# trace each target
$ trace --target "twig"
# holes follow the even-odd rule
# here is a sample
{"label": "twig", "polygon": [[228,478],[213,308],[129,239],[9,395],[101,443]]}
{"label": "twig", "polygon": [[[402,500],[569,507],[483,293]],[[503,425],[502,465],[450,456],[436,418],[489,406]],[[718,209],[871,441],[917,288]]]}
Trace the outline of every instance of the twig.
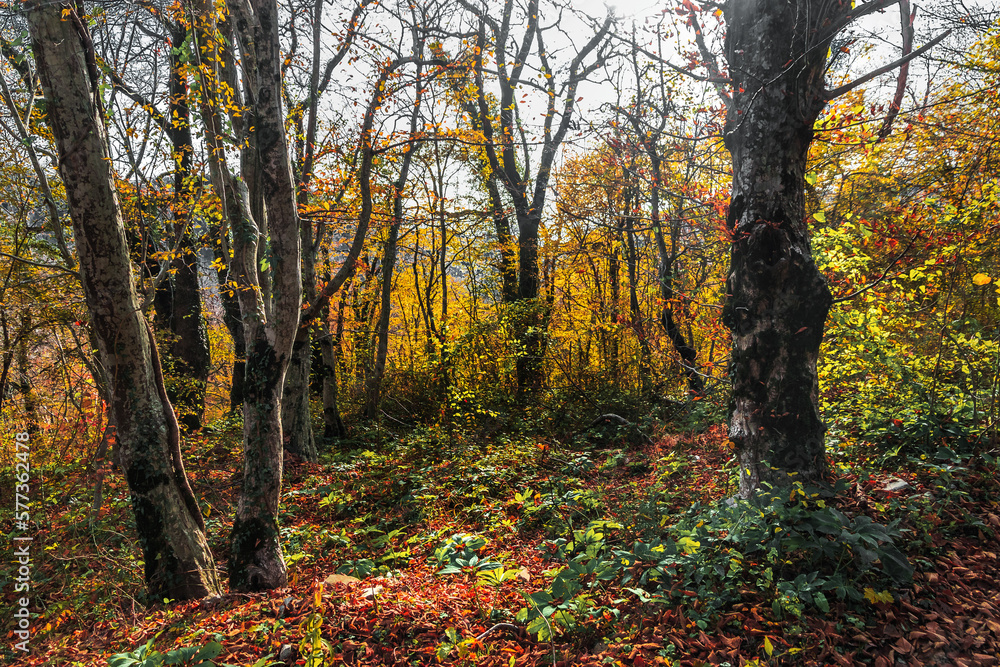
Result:
{"label": "twig", "polygon": [[862,288],[846,296],[833,299],[832,304],[848,301],[880,284],[887,276],[889,272],[905,255],[918,237],[914,236],[903,250],[886,268],[878,279]]}
{"label": "twig", "polygon": [[949,29],[936,37],[922,47],[912,52],[907,55],[839,87],[832,90],[825,91],[825,96],[827,100],[832,100],[856,88],[881,75],[905,64],[918,57],[932,48],[953,32]]}
{"label": "twig", "polygon": [[476,641],[481,641],[498,629],[508,629],[514,631],[520,630],[519,627],[509,623],[498,623],[475,637]]}

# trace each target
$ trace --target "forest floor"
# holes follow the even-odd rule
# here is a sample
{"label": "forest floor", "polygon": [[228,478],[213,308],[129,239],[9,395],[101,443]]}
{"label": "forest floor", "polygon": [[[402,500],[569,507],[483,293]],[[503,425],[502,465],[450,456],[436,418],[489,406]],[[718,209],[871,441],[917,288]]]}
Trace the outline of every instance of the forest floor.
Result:
{"label": "forest floor", "polygon": [[[256,595],[228,594],[216,601],[142,601],[142,567],[121,475],[108,473],[101,513],[90,516],[95,474],[84,462],[44,468],[44,522],[37,526],[33,580],[36,612],[30,655],[14,654],[9,629],[1,653],[19,665],[78,666],[117,665],[198,664],[178,649],[207,646],[216,664],[249,665],[560,665],[996,665],[1000,654],[1000,485],[996,460],[987,455],[930,465],[918,456],[888,466],[864,442],[833,454],[838,493],[819,495],[808,487],[762,510],[719,511],[735,490],[732,458],[722,426],[678,433],[661,432],[641,441],[624,428],[559,440],[530,434],[502,436],[424,427],[397,439],[384,432],[352,440],[353,450],[325,456],[319,465],[288,459],[280,519],[289,572],[288,587]],[[188,473],[206,514],[212,548],[224,577],[226,541],[240,481],[239,424],[223,424],[186,440]],[[915,568],[910,582],[888,577],[889,537]],[[8,584],[14,576],[6,563],[0,577]]]}

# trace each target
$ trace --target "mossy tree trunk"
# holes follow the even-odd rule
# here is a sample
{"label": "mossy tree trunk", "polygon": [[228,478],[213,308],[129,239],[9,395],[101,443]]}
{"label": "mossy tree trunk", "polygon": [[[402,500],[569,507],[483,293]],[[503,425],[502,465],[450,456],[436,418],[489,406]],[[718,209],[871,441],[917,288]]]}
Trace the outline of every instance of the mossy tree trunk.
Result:
{"label": "mossy tree trunk", "polygon": [[120,454],[145,562],[145,580],[150,593],[157,598],[194,598],[221,594],[215,565],[206,540],[204,522],[184,470],[180,452],[179,429],[166,393],[152,332],[140,311],[109,155],[98,86],[99,76],[86,16],[78,16],[75,4],[31,2],[24,3],[34,46],[37,68],[48,103],[46,116],[57,145],[80,264],[80,272],[92,326],[107,374]]}

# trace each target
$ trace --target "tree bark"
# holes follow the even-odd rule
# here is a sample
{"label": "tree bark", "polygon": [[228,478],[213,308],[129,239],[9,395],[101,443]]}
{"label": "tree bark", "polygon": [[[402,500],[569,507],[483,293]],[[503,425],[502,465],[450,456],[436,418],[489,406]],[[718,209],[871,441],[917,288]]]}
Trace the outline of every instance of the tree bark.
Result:
{"label": "tree bark", "polygon": [[100,102],[96,58],[85,20],[71,4],[32,2],[25,5],[35,51],[37,67],[48,102],[47,119],[57,143],[60,171],[66,188],[86,301],[110,386],[121,459],[144,556],[146,585],[154,597],[189,598],[220,595],[220,588],[198,505],[188,483],[180,454],[178,426],[166,394],[152,331],[141,314],[108,152]]}
{"label": "tree bark", "polygon": [[[345,438],[348,434],[339,410],[338,395],[338,384],[339,360],[344,327],[344,318],[346,305],[347,289],[346,285],[342,291],[338,308],[335,332],[332,341],[328,330],[329,307],[324,310],[322,331],[324,332],[320,339],[320,345],[323,363],[323,408],[324,428],[323,439],[327,444],[339,439]],[[330,278],[328,269],[326,278]]]}
{"label": "tree bark", "polygon": [[[301,300],[301,260],[300,229],[281,102],[281,63],[277,0],[231,0],[235,27],[240,42],[248,107],[249,145],[243,155],[243,171],[248,181],[245,201],[251,216],[241,215],[241,228],[233,230],[239,297],[247,341],[244,412],[244,471],[242,491],[231,534],[230,586],[237,591],[267,590],[283,586],[288,579],[280,545],[277,516],[280,497],[283,461],[281,402],[285,376],[298,326]],[[261,268],[262,261],[271,268],[269,274]],[[266,238],[270,241],[266,249],[261,242]]]}
{"label": "tree bark", "polygon": [[763,481],[778,486],[818,479],[827,471],[824,444],[825,427],[818,410],[817,359],[832,296],[812,257],[809,229],[805,215],[804,178],[813,124],[826,102],[823,85],[830,35],[822,32],[852,9],[847,1],[803,0],[778,3],[767,0],[743,0],[726,4],[726,51],[734,93],[728,111],[725,139],[733,164],[732,195],[727,224],[732,239],[724,322],[732,333],[730,431],[741,466],[740,496],[750,497]]}

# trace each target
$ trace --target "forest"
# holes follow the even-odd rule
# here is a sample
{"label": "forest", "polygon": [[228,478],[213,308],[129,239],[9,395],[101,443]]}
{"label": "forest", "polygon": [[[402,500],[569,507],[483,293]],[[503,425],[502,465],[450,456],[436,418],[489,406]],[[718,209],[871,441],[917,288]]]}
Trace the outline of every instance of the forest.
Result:
{"label": "forest", "polygon": [[998,665],[1000,639],[1000,10],[989,0],[916,3],[909,0],[665,0],[617,7],[564,0],[0,0],[0,529],[5,537],[0,655],[7,664],[40,667],[229,667],[427,665],[531,666]]}

